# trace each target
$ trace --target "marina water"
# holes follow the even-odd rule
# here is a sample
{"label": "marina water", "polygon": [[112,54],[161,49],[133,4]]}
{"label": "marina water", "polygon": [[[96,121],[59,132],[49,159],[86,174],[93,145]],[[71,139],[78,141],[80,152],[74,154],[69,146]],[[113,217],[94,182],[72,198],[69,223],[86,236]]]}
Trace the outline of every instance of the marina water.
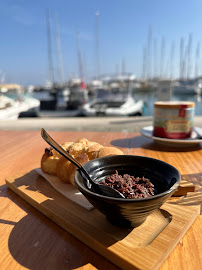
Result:
{"label": "marina water", "polygon": [[[137,100],[141,99],[144,100],[144,111],[143,116],[152,116],[153,114],[153,110],[154,102],[158,100],[157,92],[155,91],[149,91],[145,92],[136,92],[134,95],[135,99]],[[201,116],[202,114],[202,95],[195,95],[177,94],[173,94],[171,100],[176,101],[190,101],[195,102],[195,116]]]}

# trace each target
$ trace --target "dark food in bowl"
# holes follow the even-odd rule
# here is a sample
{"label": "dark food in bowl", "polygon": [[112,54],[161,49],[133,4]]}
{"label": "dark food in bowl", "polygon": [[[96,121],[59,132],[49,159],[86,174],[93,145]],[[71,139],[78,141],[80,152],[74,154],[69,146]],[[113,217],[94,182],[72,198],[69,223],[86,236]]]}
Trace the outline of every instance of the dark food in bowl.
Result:
{"label": "dark food in bowl", "polygon": [[143,176],[142,178],[129,175],[130,174],[119,175],[117,171],[116,172],[116,173],[106,177],[105,179],[100,182],[100,184],[106,185],[111,187],[117,190],[123,194],[125,198],[130,199],[144,198],[149,197],[154,195],[154,185],[150,182],[151,181]]}
{"label": "dark food in bowl", "polygon": [[90,175],[92,180],[96,182],[100,182],[108,176],[114,174],[116,170],[122,175],[127,174],[135,176],[133,177],[143,176],[149,179],[154,186],[154,195],[144,198],[133,198],[129,199],[125,198],[118,198],[106,196],[100,194],[88,187],[86,179],[77,170],[74,176],[75,178],[75,183],[84,196],[92,203],[92,205],[105,215],[110,222],[118,226],[131,227],[136,227],[143,223],[150,214],[161,207],[166,202],[179,186],[181,177],[179,172],[176,168],[169,164],[160,160],[147,157],[128,155],[119,155],[117,156],[109,156],[91,160],[83,165],[85,169]]}

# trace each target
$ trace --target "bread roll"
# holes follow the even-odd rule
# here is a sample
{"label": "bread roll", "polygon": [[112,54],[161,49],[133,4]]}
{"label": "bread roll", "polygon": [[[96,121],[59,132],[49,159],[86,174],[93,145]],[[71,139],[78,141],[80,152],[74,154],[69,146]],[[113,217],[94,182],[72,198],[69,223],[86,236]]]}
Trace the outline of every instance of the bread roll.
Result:
{"label": "bread roll", "polygon": [[123,155],[123,153],[120,149],[113,147],[103,147],[101,148],[97,151],[92,154],[93,159],[98,158],[100,158],[106,156],[121,155]]}
{"label": "bread roll", "polygon": [[[90,160],[106,156],[119,155],[123,155],[123,153],[120,149],[113,147],[104,147],[100,144],[96,142],[92,142],[87,140],[85,137],[75,142],[67,142],[61,145],[64,149],[68,152],[82,165]],[[53,175],[56,175],[62,182],[67,183],[74,184],[74,174],[77,169],[77,167],[64,157],[60,155],[57,151],[51,148],[46,148],[41,160],[41,168],[43,172]]]}
{"label": "bread roll", "polygon": [[[57,165],[58,162],[61,156],[58,152],[51,147],[50,148],[46,148],[41,160],[41,167],[42,171],[48,174],[55,175],[56,175]],[[73,142],[67,142],[61,145],[63,149],[67,150],[68,148]]]}
{"label": "bread roll", "polygon": [[75,142],[71,145],[70,146],[68,149],[68,151],[70,154],[71,155],[74,157],[76,157],[83,153],[85,151],[86,147],[88,147],[90,143],[87,139],[83,138]]}
{"label": "bread roll", "polygon": [[56,169],[56,174],[57,176],[62,182],[69,183],[69,179],[67,175],[67,169],[69,166],[71,162],[65,158],[66,157],[61,156],[57,164]]}
{"label": "bread roll", "polygon": [[[60,180],[65,183],[69,183],[74,185],[74,174],[77,169],[77,167],[72,163],[63,157],[61,157],[57,165],[57,175]],[[88,155],[84,153],[82,153],[82,154],[75,158],[79,163],[83,165],[85,163],[89,161]]]}
{"label": "bread roll", "polygon": [[93,158],[94,153],[99,151],[103,146],[97,143],[95,143],[93,144],[86,149],[85,152],[88,156],[89,160],[92,160]]}
{"label": "bread roll", "polygon": [[[78,161],[82,164],[90,160],[89,159],[88,155],[89,154],[85,153],[88,148],[90,147],[94,147],[92,146],[98,143],[94,142],[91,142],[84,138],[82,138],[69,146],[67,150],[70,154],[71,155],[76,159],[78,158]],[[72,171],[76,172],[76,166],[72,164],[72,163],[62,156],[59,160],[56,166],[56,174],[57,176],[62,182],[69,183],[71,182],[74,183]],[[79,161],[80,159],[81,161],[81,162]]]}

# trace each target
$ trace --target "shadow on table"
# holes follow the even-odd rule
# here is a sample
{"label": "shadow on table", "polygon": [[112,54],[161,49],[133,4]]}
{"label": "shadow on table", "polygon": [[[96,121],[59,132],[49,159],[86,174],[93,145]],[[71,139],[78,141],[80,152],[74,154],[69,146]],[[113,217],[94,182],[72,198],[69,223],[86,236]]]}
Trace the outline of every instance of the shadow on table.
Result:
{"label": "shadow on table", "polygon": [[141,148],[155,151],[174,152],[183,152],[196,151],[200,150],[202,146],[200,144],[183,146],[176,146],[164,144],[159,143],[151,140],[145,137],[140,135],[141,136],[136,136],[131,138],[121,139],[114,140],[110,142],[113,146],[122,148],[121,147],[129,149]]}
{"label": "shadow on table", "polygon": [[0,187],[0,197],[4,197],[8,198],[12,201],[22,209],[26,212],[27,212],[29,208],[31,208],[33,207],[29,205],[31,204],[29,204],[19,196],[17,194],[10,190],[6,184],[5,184],[1,186]]}
{"label": "shadow on table", "polygon": [[[39,214],[36,219],[31,215],[29,214],[19,221],[14,227],[10,235],[8,244],[10,253],[18,263],[29,269],[75,269],[90,263],[97,269],[117,269],[114,265],[98,254],[81,242],[54,224],[47,218]],[[98,264],[97,261],[102,261],[102,265]]]}
{"label": "shadow on table", "polygon": [[[46,217],[38,214],[36,220],[32,215],[28,214],[15,225],[10,235],[8,244],[10,253],[18,263],[29,269],[73,269],[84,266],[90,262],[95,268],[102,269],[116,269],[116,267],[101,256],[96,253],[74,237],[68,234],[58,226],[54,224]],[[98,265],[97,260],[102,261],[104,266]]]}
{"label": "shadow on table", "polygon": [[112,140],[110,143],[110,144],[116,147],[122,148],[126,148],[126,149],[130,148],[131,139],[129,138],[122,138],[124,139],[120,139]]}

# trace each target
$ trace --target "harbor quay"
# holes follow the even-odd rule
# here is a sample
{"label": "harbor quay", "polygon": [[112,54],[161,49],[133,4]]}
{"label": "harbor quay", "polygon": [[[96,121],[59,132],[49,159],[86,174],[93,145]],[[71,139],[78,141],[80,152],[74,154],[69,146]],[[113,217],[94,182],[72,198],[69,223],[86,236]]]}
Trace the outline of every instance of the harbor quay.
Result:
{"label": "harbor quay", "polygon": [[[0,121],[0,130],[39,130],[42,128],[52,131],[95,131],[118,132],[140,132],[141,129],[147,126],[151,126],[153,123],[153,117],[149,116],[131,117],[66,117],[65,115],[56,117],[48,113],[42,117],[36,118],[20,118],[16,120]],[[194,126],[201,127],[202,129],[202,116],[194,116]]]}

